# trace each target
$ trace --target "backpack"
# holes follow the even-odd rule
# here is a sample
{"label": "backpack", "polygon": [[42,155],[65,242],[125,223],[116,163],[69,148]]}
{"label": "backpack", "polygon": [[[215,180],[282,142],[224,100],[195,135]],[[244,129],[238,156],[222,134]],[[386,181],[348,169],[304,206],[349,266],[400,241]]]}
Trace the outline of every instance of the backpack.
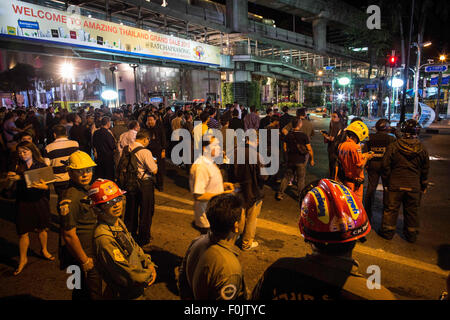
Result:
{"label": "backpack", "polygon": [[[308,154],[309,152],[306,146],[298,143],[296,138],[294,134],[293,138],[296,142],[296,150],[289,150],[292,151],[297,151],[299,154],[304,155]],[[293,131],[291,131],[287,134],[289,135],[293,135]],[[289,143],[288,146],[289,148]]]}
{"label": "backpack", "polygon": [[131,153],[128,146],[123,149],[122,155],[119,161],[117,169],[117,183],[120,188],[129,192],[136,192],[140,187],[140,183],[138,175],[138,160],[135,153],[145,148],[141,146],[135,148]]}

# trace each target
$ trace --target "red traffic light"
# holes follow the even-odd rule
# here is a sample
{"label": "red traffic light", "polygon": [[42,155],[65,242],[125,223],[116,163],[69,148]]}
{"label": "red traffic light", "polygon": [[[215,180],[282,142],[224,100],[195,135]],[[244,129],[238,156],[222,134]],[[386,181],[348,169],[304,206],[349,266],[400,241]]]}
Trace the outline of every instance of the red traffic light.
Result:
{"label": "red traffic light", "polygon": [[391,66],[395,66],[397,64],[398,58],[395,56],[390,56],[389,58],[389,62]]}

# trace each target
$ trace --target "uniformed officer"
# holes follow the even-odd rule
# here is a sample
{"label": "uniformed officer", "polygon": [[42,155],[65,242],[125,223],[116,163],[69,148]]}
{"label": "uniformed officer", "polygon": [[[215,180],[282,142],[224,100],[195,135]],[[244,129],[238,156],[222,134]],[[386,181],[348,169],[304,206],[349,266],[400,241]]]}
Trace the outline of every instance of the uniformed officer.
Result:
{"label": "uniformed officer", "polygon": [[292,300],[384,300],[392,300],[396,297],[387,289],[380,284],[369,282],[358,270],[358,262],[352,258],[352,252],[358,240],[362,240],[370,232],[371,227],[361,201],[348,187],[331,180],[323,179],[310,184],[302,191],[300,198],[301,210],[299,224],[300,231],[306,242],[310,243],[313,252],[302,258],[282,258],[273,263],[265,272],[253,290],[252,296],[253,300],[271,300],[275,299]]}
{"label": "uniformed officer", "polygon": [[[375,124],[376,134],[369,134],[369,139],[364,147],[365,151],[373,152],[374,154],[372,159],[368,161],[367,167],[368,181],[367,191],[364,197],[364,206],[370,221],[372,217],[372,205],[373,199],[382,171],[382,160],[388,146],[397,139],[388,132],[390,132],[389,121],[386,119],[379,119]],[[387,198],[386,191],[383,194],[383,208],[385,207]],[[387,185],[387,181],[382,180],[383,190]]]}
{"label": "uniformed officer", "polygon": [[361,121],[354,121],[345,129],[347,136],[346,141],[341,144],[338,149],[338,157],[339,169],[337,169],[337,176],[340,181],[354,192],[362,202],[363,196],[364,168],[367,161],[374,157],[372,152],[362,154],[360,143],[368,137],[369,131],[366,125]]}
{"label": "uniformed officer", "polygon": [[69,265],[79,265],[83,271],[81,281],[81,289],[74,289],[72,295],[73,299],[101,299],[102,295],[102,286],[101,279],[94,265],[93,258],[93,249],[92,244],[93,234],[97,221],[97,217],[89,203],[88,196],[88,192],[93,174],[93,168],[96,164],[89,155],[81,151],[76,151],[69,157],[67,167],[70,178],[69,186],[62,195],[62,199],[60,203],[61,233],[65,243],[64,248],[68,250],[68,254],[61,255],[69,259],[62,264]]}
{"label": "uniformed officer", "polygon": [[236,300],[246,299],[247,291],[241,266],[237,257],[240,250],[235,244],[238,237],[242,232],[245,221],[245,216],[242,209],[242,201],[234,194],[228,193],[215,196],[209,201],[206,213],[211,229],[209,233],[201,236],[192,242],[182,262],[178,283],[181,299],[210,300]]}
{"label": "uniformed officer", "polygon": [[103,279],[107,285],[104,294],[104,299],[144,299],[144,290],[154,283],[156,276],[155,266],[151,260],[150,255],[144,253],[141,247],[136,243],[120,218],[124,212],[125,206],[124,192],[113,182],[109,180],[97,179],[91,186],[89,192],[89,196],[96,212],[98,216],[98,223],[94,233],[94,252],[96,265]]}
{"label": "uniformed officer", "polygon": [[382,163],[383,171],[382,178],[388,181],[387,188],[387,200],[385,209],[383,215],[382,226],[379,234],[384,238],[390,240],[395,234],[396,227],[399,209],[401,204],[403,204],[404,230],[404,234],[407,241],[412,243],[416,241],[419,230],[419,223],[418,210],[420,205],[421,193],[425,193],[428,185],[429,158],[428,153],[418,138],[420,127],[416,120],[411,119],[401,124],[401,131],[404,135],[389,146],[383,158]]}

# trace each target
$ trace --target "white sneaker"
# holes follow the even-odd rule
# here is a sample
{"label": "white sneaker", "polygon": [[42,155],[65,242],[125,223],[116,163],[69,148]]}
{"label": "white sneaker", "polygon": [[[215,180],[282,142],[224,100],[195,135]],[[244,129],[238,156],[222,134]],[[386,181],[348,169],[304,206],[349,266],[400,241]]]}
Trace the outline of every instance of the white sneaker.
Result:
{"label": "white sneaker", "polygon": [[246,247],[242,247],[242,250],[246,251],[250,250],[259,246],[259,243],[257,241],[253,241],[251,245],[252,246]]}

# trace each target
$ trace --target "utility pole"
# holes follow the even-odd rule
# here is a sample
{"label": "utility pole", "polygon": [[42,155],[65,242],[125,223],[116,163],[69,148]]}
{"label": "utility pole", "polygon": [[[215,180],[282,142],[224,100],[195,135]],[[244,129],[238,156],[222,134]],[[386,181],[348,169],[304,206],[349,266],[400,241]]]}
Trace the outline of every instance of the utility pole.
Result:
{"label": "utility pole", "polygon": [[409,37],[407,53],[405,69],[404,70],[403,77],[404,82],[402,98],[400,115],[400,119],[399,122],[401,123],[405,121],[406,103],[406,96],[407,84],[409,81],[409,73],[410,57],[411,41],[412,35],[413,23],[415,4],[415,0],[412,0],[411,9],[410,23],[409,32]]}

